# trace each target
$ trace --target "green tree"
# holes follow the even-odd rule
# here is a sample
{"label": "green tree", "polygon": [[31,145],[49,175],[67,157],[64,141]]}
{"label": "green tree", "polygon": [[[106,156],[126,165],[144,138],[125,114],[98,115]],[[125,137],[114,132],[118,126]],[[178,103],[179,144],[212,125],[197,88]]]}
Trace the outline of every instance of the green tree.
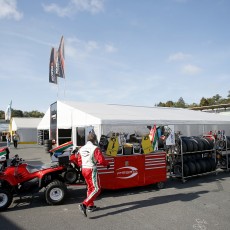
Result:
{"label": "green tree", "polygon": [[212,97],[212,98],[214,102],[214,104],[218,104],[220,100],[222,97],[218,94],[216,94],[216,95]]}
{"label": "green tree", "polygon": [[23,112],[20,110],[16,110],[12,109],[11,113],[11,117],[23,117]]}
{"label": "green tree", "polygon": [[230,89],[228,92],[227,98],[230,99]]}
{"label": "green tree", "polygon": [[172,101],[167,101],[165,104],[166,107],[174,107],[174,102]]}
{"label": "green tree", "polygon": [[1,110],[0,111],[0,119],[5,119],[5,112]]}
{"label": "green tree", "polygon": [[181,108],[185,108],[186,106],[186,105],[184,100],[181,96],[175,104],[175,107]]}
{"label": "green tree", "polygon": [[196,107],[200,106],[196,103],[193,103],[187,106],[190,108]]}
{"label": "green tree", "polygon": [[209,104],[208,100],[206,98],[202,97],[200,101],[200,106],[208,106]]}
{"label": "green tree", "polygon": [[23,112],[23,117],[30,117],[30,113],[26,111]]}
{"label": "green tree", "polygon": [[155,105],[161,107],[165,107],[165,103],[159,102],[159,104]]}
{"label": "green tree", "polygon": [[43,115],[45,114],[40,112],[36,110],[34,111],[29,112],[30,117],[37,117],[37,118],[45,116]]}

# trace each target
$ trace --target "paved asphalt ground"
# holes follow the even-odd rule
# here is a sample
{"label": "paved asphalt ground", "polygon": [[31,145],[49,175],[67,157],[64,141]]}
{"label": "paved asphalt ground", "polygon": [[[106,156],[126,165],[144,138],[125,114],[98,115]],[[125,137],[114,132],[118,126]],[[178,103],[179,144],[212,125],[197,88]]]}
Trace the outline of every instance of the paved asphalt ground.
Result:
{"label": "paved asphalt ground", "polygon": [[[78,209],[78,205],[84,198],[86,193],[85,186],[71,186],[68,190],[68,196],[63,205],[57,206],[50,206],[46,204],[42,192],[35,195],[34,199],[29,196],[23,197],[21,201],[17,196],[14,201],[7,211],[0,213],[0,230],[53,230],[86,230],[90,229],[99,230],[171,230],[230,230],[230,172],[220,171],[217,175],[212,173],[204,176],[196,177],[192,178],[184,183],[177,179],[168,179],[165,189],[158,190],[153,186],[148,186],[136,188],[113,191],[103,191],[95,203],[101,209],[89,214],[86,219]],[[50,159],[43,146],[35,145],[19,145],[18,150],[11,147],[10,157],[17,153],[21,157],[33,164],[49,163]]]}

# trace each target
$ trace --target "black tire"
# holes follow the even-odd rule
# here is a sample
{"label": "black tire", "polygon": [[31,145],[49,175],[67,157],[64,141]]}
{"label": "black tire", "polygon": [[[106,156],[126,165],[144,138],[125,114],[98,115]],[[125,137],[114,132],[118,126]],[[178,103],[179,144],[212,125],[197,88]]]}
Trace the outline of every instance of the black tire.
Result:
{"label": "black tire", "polygon": [[193,146],[193,150],[194,152],[199,151],[199,148],[197,140],[193,139],[195,138],[190,138],[191,143],[192,141]]}
{"label": "black tire", "polygon": [[182,150],[183,152],[187,152],[188,151],[186,143],[183,139],[182,142]]}
{"label": "black tire", "polygon": [[190,175],[195,175],[197,173],[196,170],[196,164],[195,166],[194,162],[191,161],[187,163],[187,164],[189,168]]}
{"label": "black tire", "polygon": [[190,157],[192,161],[195,161],[196,159],[196,155],[195,154],[191,154],[191,157]]}
{"label": "black tire", "polygon": [[221,149],[222,149],[226,148],[226,144],[224,140],[220,140],[216,142],[216,146]]}
{"label": "black tire", "polygon": [[11,204],[12,203],[13,197],[12,193],[8,190],[4,189],[0,189],[0,211],[3,211],[7,209]]}
{"label": "black tire", "polygon": [[204,150],[210,150],[211,148],[209,143],[206,139],[202,137],[203,138],[200,138],[204,145]]}
{"label": "black tire", "polygon": [[65,184],[60,181],[56,180],[54,180],[46,186],[45,191],[45,198],[47,203],[51,205],[55,205],[63,203],[64,200],[67,192],[67,188]]}
{"label": "black tire", "polygon": [[193,144],[190,139],[187,138],[185,139],[184,140],[187,146],[187,152],[193,152],[194,151],[193,146]]}
{"label": "black tire", "polygon": [[209,160],[210,159],[206,157],[204,158],[206,165],[206,172],[208,172],[212,171],[212,166]]}
{"label": "black tire", "polygon": [[67,169],[67,171],[63,173],[64,180],[69,184],[74,184],[77,180],[79,176],[79,174],[77,170],[73,168],[69,168],[71,169]]}
{"label": "black tire", "polygon": [[230,136],[226,136],[227,140],[227,148],[230,148]]}
{"label": "black tire", "polygon": [[180,140],[182,140],[180,143],[181,146],[182,144],[182,151],[183,153],[187,152],[187,146],[184,140],[184,138]]}
{"label": "black tire", "polygon": [[184,163],[188,161],[189,159],[187,155],[183,155],[183,159]]}
{"label": "black tire", "polygon": [[202,154],[198,153],[196,155],[195,153],[196,160],[201,159],[202,158]]}
{"label": "black tire", "polygon": [[220,160],[220,164],[222,168],[226,168],[227,166],[227,161],[226,157],[224,158],[223,156]]}
{"label": "black tire", "polygon": [[186,177],[190,175],[190,171],[188,166],[187,163],[184,163],[183,166],[184,166],[183,171],[184,169],[184,177]]}
{"label": "black tire", "polygon": [[204,159],[202,158],[203,159],[198,159],[197,161],[200,165],[201,169],[201,173],[203,173],[207,172],[206,165],[206,163]]}
{"label": "black tire", "polygon": [[173,173],[174,173],[176,177],[182,177],[182,170],[181,163],[176,163],[173,167]]}
{"label": "black tire", "polygon": [[196,168],[196,172],[197,174],[201,174],[202,173],[202,169],[200,164],[196,159],[193,163],[195,164]]}
{"label": "black tire", "polygon": [[[182,177],[182,169],[181,163],[176,163],[173,168],[173,171],[176,177]],[[184,165],[183,171],[184,169],[184,174],[183,176],[186,177],[190,175],[189,168],[186,162],[185,164],[184,162],[183,167]]]}
{"label": "black tire", "polygon": [[156,185],[157,189],[159,189],[159,190],[164,188],[165,187],[165,183],[163,182],[157,182]]}
{"label": "black tire", "polygon": [[193,138],[197,141],[198,145],[198,151],[203,151],[204,149],[204,145],[202,141],[201,142],[200,137],[194,136]]}
{"label": "black tire", "polygon": [[214,158],[208,158],[209,161],[211,165],[211,171],[217,170],[216,169],[216,163]]}

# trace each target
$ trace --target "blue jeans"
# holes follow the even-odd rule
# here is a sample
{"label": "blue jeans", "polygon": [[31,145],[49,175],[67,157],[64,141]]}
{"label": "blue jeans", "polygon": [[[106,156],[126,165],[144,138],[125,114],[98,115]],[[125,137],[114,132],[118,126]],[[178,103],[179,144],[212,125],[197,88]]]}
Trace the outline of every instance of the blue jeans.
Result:
{"label": "blue jeans", "polygon": [[10,147],[11,141],[9,140],[7,140],[7,147]]}

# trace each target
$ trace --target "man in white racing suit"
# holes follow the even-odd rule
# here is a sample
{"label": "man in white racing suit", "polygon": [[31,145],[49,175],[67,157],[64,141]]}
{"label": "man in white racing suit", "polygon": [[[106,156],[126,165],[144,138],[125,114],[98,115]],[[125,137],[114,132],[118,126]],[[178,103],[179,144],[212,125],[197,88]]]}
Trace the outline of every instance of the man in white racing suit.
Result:
{"label": "man in white racing suit", "polygon": [[100,194],[101,190],[99,178],[97,171],[97,163],[98,163],[104,166],[107,166],[107,170],[110,167],[109,162],[105,160],[105,159],[100,149],[100,148],[95,145],[97,138],[95,133],[91,132],[88,136],[87,139],[87,143],[79,149],[78,154],[77,152],[78,164],[82,169],[82,174],[84,177],[87,184],[87,197],[79,206],[79,208],[83,214],[87,217],[86,209],[90,212],[94,211],[97,208],[94,204],[96,197]]}

